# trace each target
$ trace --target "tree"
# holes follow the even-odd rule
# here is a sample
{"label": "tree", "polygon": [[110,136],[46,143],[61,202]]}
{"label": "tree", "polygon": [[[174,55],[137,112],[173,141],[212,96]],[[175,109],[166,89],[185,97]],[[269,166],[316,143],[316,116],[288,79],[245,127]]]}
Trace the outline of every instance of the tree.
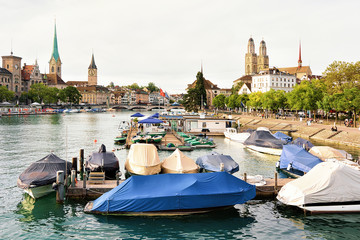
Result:
{"label": "tree", "polygon": [[199,106],[197,103],[198,98],[197,94],[197,90],[194,88],[190,88],[189,90],[188,88],[187,94],[184,95],[183,100],[183,106],[185,107],[186,111],[191,112],[198,112]]}
{"label": "tree", "polygon": [[256,109],[258,109],[262,107],[262,101],[261,101],[263,93],[261,92],[254,92],[249,95],[249,102],[248,100],[247,105]]}
{"label": "tree", "polygon": [[206,99],[207,101],[205,86],[205,80],[202,72],[198,72],[196,78],[196,83],[195,87],[197,95],[197,105],[200,105],[200,110],[205,104],[206,106]]}
{"label": "tree", "polygon": [[49,104],[56,104],[58,102],[59,98],[59,94],[60,90],[58,88],[54,87],[47,87],[46,90],[46,94],[43,99],[44,103]]}
{"label": "tree", "polygon": [[240,103],[237,101],[238,95],[236,94],[234,94],[230,96],[228,100],[227,107],[232,108],[230,109],[234,109],[240,107]]}
{"label": "tree", "polygon": [[132,83],[134,84],[128,86],[128,88],[132,89],[133,90],[137,90],[142,88],[136,83]]}
{"label": "tree", "polygon": [[233,85],[231,89],[231,93],[234,94],[238,94],[239,91],[242,86],[243,86],[244,82],[243,83],[242,81],[238,83]]}
{"label": "tree", "polygon": [[150,93],[157,91],[159,91],[159,89],[153,82],[149,82],[151,83],[148,83],[147,89],[151,92]]}
{"label": "tree", "polygon": [[0,89],[0,102],[5,101],[3,100],[8,101],[14,100],[13,99],[15,95],[16,94],[12,91],[8,90],[6,86],[1,86]]}
{"label": "tree", "polygon": [[356,122],[357,114],[360,110],[360,89],[355,87],[350,89],[345,89],[344,92],[342,99],[344,109],[348,111],[352,111],[354,115],[354,125],[356,128]]}
{"label": "tree", "polygon": [[213,99],[212,103],[214,107],[219,108],[221,109],[225,107],[225,98],[226,98],[224,94],[220,94],[218,95]]}
{"label": "tree", "polygon": [[34,102],[42,103],[45,96],[46,96],[47,90],[48,87],[41,83],[39,83],[31,85],[30,89],[28,93],[29,93],[29,98]]}
{"label": "tree", "polygon": [[247,94],[240,94],[240,96],[239,94],[237,98],[236,102],[237,100],[237,105],[242,108],[245,108],[247,104],[247,103],[249,100],[249,95]]}
{"label": "tree", "polygon": [[29,104],[29,94],[26,92],[22,92],[20,96],[19,101],[20,103]]}
{"label": "tree", "polygon": [[71,86],[69,86],[65,88],[61,90],[60,89],[59,96],[60,100],[67,103],[79,103],[82,97],[80,93],[77,89],[78,88]]}

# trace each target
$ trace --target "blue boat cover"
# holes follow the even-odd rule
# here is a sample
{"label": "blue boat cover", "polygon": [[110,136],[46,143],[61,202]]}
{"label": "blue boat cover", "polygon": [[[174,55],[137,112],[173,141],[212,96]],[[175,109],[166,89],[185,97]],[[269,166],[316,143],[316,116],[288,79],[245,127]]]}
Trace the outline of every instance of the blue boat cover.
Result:
{"label": "blue boat cover", "polygon": [[276,138],[287,142],[291,142],[292,141],[292,137],[289,136],[279,131],[274,134],[272,135]]}
{"label": "blue boat cover", "polygon": [[297,145],[301,147],[303,147],[305,144],[305,149],[309,150],[311,148],[314,146],[310,141],[304,139],[299,137],[300,138],[295,139],[293,142],[293,144]]}
{"label": "blue boat cover", "polygon": [[313,167],[322,162],[319,158],[311,154],[301,147],[291,144],[289,145],[284,145],[282,153],[280,157],[280,168],[282,169],[286,169],[290,163],[292,164],[292,168],[296,170],[298,170],[305,173],[310,171]]}
{"label": "blue boat cover", "polygon": [[143,117],[144,115],[140,113],[139,114],[138,112],[134,114],[129,117]]}
{"label": "blue boat cover", "polygon": [[156,113],[150,116],[152,118],[159,118],[160,114],[159,116],[159,113]]}
{"label": "blue boat cover", "polygon": [[241,180],[225,172],[217,172],[215,173],[175,174],[165,174],[141,176],[140,175],[132,176],[115,188],[104,194],[93,202],[93,206],[91,211],[102,212],[144,212],[206,208],[228,206],[244,203],[254,198],[256,194],[256,187]]}
{"label": "blue boat cover", "polygon": [[138,122],[138,123],[142,123],[153,124],[163,123],[163,121],[158,119],[149,117],[149,118],[144,119]]}
{"label": "blue boat cover", "polygon": [[199,164],[200,169],[204,169],[208,171],[216,172],[220,172],[221,170],[221,163],[225,164],[224,165],[224,171],[229,173],[232,174],[238,171],[239,171],[239,165],[235,162],[231,156],[227,155],[223,155],[216,152],[212,152],[208,155],[205,155],[197,158],[196,163],[198,166]]}

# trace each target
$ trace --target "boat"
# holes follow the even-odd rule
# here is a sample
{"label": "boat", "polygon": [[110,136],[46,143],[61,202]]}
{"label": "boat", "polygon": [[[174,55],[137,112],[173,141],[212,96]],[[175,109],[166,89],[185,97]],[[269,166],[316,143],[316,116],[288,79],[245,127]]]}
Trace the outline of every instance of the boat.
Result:
{"label": "boat", "polygon": [[124,131],[127,132],[129,131],[131,126],[129,122],[127,121],[120,121],[118,128],[119,131],[124,132]]}
{"label": "boat", "polygon": [[280,140],[276,138],[267,130],[258,128],[257,130],[252,133],[251,134],[248,139],[244,140],[244,145],[249,149],[259,152],[274,155],[280,156],[282,152],[283,145],[287,144],[286,143],[285,141]]}
{"label": "boat", "polygon": [[22,172],[17,181],[17,186],[21,188],[28,194],[35,199],[42,197],[50,193],[56,191],[52,188],[52,184],[56,181],[57,171],[63,171],[69,175],[71,170],[72,164],[65,161],[52,153],[33,163],[23,172]]}
{"label": "boat", "polygon": [[282,140],[288,143],[292,141],[292,137],[289,136],[279,131],[274,134],[272,135],[276,138]]}
{"label": "boat", "polygon": [[68,112],[73,113],[80,113],[80,110],[78,109],[72,109]]}
{"label": "boat", "polygon": [[145,136],[142,136],[139,142],[144,143],[150,143],[150,142],[152,139],[152,137],[148,135],[143,135]]}
{"label": "boat", "polygon": [[172,216],[204,213],[227,208],[231,208],[236,204],[242,204],[254,198],[256,194],[256,190],[255,186],[247,183],[240,179],[225,172],[217,172],[215,173],[172,174],[163,174],[147,176],[132,176],[115,188],[104,194],[93,202],[89,202],[84,208],[84,212],[88,213],[108,215],[141,216]]}
{"label": "boat", "polygon": [[178,149],[176,149],[169,157],[165,158],[161,165],[162,173],[195,173],[199,172],[199,167],[195,162],[194,160],[188,157],[184,154]]}
{"label": "boat", "polygon": [[238,171],[239,171],[239,165],[235,162],[231,156],[227,155],[220,154],[216,152],[211,152],[210,154],[202,156],[197,158],[196,163],[200,168],[200,172],[219,172],[224,171],[229,173],[232,174]]}
{"label": "boat", "polygon": [[105,172],[105,179],[116,179],[116,175],[119,170],[119,161],[115,154],[112,152],[107,152],[104,144],[102,144],[99,149],[98,152],[94,152],[90,155],[88,157],[85,163],[85,170],[88,172]]}
{"label": "boat", "polygon": [[142,136],[139,135],[135,135],[137,136],[132,137],[131,141],[133,142],[131,143],[137,143],[141,141],[142,140]]}
{"label": "boat", "polygon": [[314,167],[312,170],[300,178],[294,180],[284,185],[279,192],[277,199],[283,203],[289,205],[296,206],[312,213],[349,213],[360,212],[360,172],[345,165],[340,162],[322,162]]}
{"label": "boat", "polygon": [[193,151],[194,149],[194,147],[185,145],[180,145],[176,146],[172,143],[168,143],[167,145],[158,145],[158,149],[164,151],[175,151],[177,148],[181,150],[182,151]]}
{"label": "boat", "polygon": [[150,140],[150,142],[156,143],[160,143],[161,142],[163,137],[161,136],[152,136]]}
{"label": "boat", "polygon": [[126,142],[127,136],[123,134],[118,135],[120,136],[115,137],[114,142],[114,144],[121,145],[125,144]]}
{"label": "boat", "polygon": [[160,173],[161,169],[161,165],[155,145],[151,144],[137,143],[139,144],[132,144],[129,151],[127,158],[125,162],[125,168],[127,176],[132,175],[151,175]]}
{"label": "boat", "polygon": [[322,162],[319,158],[306,151],[305,149],[296,145],[291,144],[289,145],[284,145],[282,153],[279,161],[276,166],[278,168],[286,174],[292,177],[298,178],[299,177],[310,171],[313,167]]}
{"label": "boat", "polygon": [[315,146],[309,141],[299,137],[297,138],[291,143],[297,145],[307,150],[308,151],[313,147]]}
{"label": "boat", "polygon": [[235,128],[226,128],[226,131],[224,133],[225,137],[230,139],[230,140],[242,143],[244,143],[244,142],[251,134],[248,132],[237,133],[237,132]]}

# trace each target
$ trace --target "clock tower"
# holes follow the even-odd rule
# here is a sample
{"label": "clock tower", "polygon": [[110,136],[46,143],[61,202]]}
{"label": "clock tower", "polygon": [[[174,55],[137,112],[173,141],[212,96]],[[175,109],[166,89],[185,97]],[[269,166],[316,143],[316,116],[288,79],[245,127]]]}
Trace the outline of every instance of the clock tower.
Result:
{"label": "clock tower", "polygon": [[13,52],[12,51],[10,56],[2,56],[2,66],[10,72],[12,73],[12,80],[9,86],[9,90],[14,91],[16,95],[21,95],[19,94],[23,91],[22,87],[21,76],[21,57],[13,56]]}
{"label": "clock tower", "polygon": [[97,85],[97,67],[95,63],[94,56],[94,54],[92,54],[92,57],[91,62],[88,68],[88,84],[89,86],[96,85]]}

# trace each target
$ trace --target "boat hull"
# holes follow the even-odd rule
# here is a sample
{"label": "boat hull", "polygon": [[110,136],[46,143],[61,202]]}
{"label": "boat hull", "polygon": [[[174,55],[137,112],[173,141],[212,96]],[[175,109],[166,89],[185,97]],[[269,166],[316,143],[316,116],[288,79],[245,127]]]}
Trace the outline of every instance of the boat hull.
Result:
{"label": "boat hull", "polygon": [[41,186],[29,188],[24,189],[25,193],[26,193],[32,197],[32,198],[37,199],[49,194],[56,191],[52,188],[52,184],[48,184],[48,185]]}
{"label": "boat hull", "polygon": [[254,145],[246,145],[247,148],[261,153],[264,153],[272,155],[280,156],[282,152],[282,149],[269,148],[256,146]]}
{"label": "boat hull", "polygon": [[298,206],[301,208],[305,210],[314,214],[329,213],[356,213],[360,212],[360,202],[355,202],[353,203],[348,203],[350,204],[342,203],[338,203],[319,205],[320,204],[312,205],[308,205]]}

